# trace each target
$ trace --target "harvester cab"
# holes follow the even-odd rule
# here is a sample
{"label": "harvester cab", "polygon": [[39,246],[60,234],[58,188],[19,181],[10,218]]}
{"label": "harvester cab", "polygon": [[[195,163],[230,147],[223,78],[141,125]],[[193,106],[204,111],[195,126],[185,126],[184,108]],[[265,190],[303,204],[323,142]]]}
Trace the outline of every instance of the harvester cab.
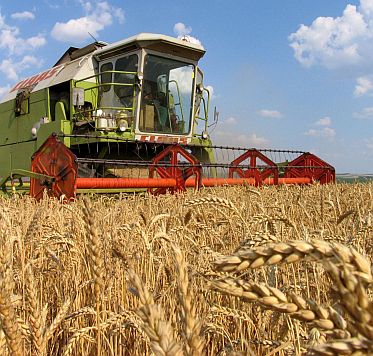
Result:
{"label": "harvester cab", "polygon": [[[145,188],[154,193],[182,191],[188,186],[198,187],[228,184],[276,184],[280,182],[305,183],[315,180],[328,182],[334,179],[334,169],[316,157],[299,151],[282,151],[213,146],[208,135],[208,120],[210,93],[203,83],[203,74],[197,64],[206,51],[201,45],[163,35],[143,33],[112,44],[97,42],[80,49],[70,47],[51,69],[21,81],[15,85],[0,103],[0,117],[3,129],[0,134],[0,185],[5,191],[10,183],[13,189],[26,187],[29,176],[31,195],[39,199],[45,190],[52,196],[72,198],[79,191],[99,191],[112,192],[129,188]],[[286,152],[286,161],[291,163],[285,168],[269,158],[268,154],[275,153],[279,158],[281,152]],[[296,166],[292,167],[293,158],[297,156]],[[18,177],[21,184],[14,183]]]}
{"label": "harvester cab", "polygon": [[[209,96],[207,89],[203,87],[203,75],[198,66],[198,61],[205,53],[203,47],[184,41],[161,35],[141,34],[126,40],[102,47],[94,52],[91,60],[95,71],[89,76],[73,81],[71,90],[73,111],[72,117],[72,133],[81,133],[100,132],[100,135],[121,137],[130,140],[181,143],[190,143],[193,139],[202,137],[202,132],[197,132],[197,121],[203,120],[207,129],[208,100]],[[205,104],[201,110],[201,103]]]}

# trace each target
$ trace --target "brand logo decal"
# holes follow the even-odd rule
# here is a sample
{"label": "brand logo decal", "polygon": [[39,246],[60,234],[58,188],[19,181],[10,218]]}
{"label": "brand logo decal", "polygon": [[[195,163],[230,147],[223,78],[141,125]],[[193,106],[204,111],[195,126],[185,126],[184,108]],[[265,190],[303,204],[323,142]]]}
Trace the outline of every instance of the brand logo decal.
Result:
{"label": "brand logo decal", "polygon": [[174,143],[187,144],[188,142],[187,137],[166,136],[165,136],[145,135],[141,135],[139,138],[140,141],[152,142],[161,143]]}
{"label": "brand logo decal", "polygon": [[50,78],[53,76],[57,75],[59,71],[64,67],[62,66],[58,66],[60,67],[55,67],[48,70],[44,72],[23,80],[15,85],[11,90],[11,92],[22,88],[25,88],[38,83],[43,80]]}

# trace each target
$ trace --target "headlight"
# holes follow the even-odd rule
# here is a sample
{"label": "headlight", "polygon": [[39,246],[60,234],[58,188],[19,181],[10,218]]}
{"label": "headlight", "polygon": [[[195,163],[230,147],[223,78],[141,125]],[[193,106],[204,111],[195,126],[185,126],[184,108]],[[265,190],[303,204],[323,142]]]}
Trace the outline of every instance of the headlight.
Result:
{"label": "headlight", "polygon": [[202,134],[202,138],[204,139],[208,139],[209,137],[208,132],[207,131],[203,131]]}
{"label": "headlight", "polygon": [[127,120],[123,119],[119,119],[121,120],[118,120],[117,124],[118,128],[121,132],[126,132],[124,131],[128,130],[129,126]]}

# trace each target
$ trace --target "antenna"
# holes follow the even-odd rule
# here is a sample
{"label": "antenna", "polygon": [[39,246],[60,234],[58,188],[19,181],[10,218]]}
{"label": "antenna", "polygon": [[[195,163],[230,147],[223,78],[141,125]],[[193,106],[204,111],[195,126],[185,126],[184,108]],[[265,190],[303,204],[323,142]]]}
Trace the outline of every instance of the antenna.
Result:
{"label": "antenna", "polygon": [[88,33],[97,44],[98,41],[89,31]]}
{"label": "antenna", "polygon": [[214,122],[215,122],[217,123],[219,119],[219,114],[220,114],[217,110],[216,105],[214,108]]}

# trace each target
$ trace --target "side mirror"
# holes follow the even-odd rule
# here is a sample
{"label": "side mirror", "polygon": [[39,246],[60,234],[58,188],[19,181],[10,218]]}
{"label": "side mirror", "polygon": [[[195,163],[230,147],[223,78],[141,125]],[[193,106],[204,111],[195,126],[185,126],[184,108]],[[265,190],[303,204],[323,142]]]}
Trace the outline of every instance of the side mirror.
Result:
{"label": "side mirror", "polygon": [[202,93],[204,89],[203,85],[204,84],[201,83],[197,84],[196,89],[196,90],[198,94],[202,94]]}
{"label": "side mirror", "polygon": [[138,72],[135,77],[135,83],[139,91],[141,89],[141,85],[143,78],[143,74],[142,72]]}

